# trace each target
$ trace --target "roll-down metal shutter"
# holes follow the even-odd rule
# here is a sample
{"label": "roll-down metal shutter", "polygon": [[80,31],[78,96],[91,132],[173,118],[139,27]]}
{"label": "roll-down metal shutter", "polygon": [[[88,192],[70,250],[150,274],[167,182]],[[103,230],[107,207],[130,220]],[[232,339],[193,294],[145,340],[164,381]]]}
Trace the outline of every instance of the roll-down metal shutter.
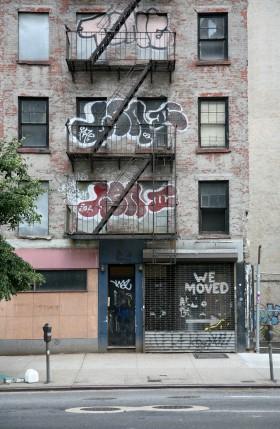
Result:
{"label": "roll-down metal shutter", "polygon": [[217,262],[213,263],[202,262],[193,264],[188,263],[173,265],[147,264],[145,268],[145,352],[164,352],[211,351],[235,351],[236,345],[234,300],[234,264]]}

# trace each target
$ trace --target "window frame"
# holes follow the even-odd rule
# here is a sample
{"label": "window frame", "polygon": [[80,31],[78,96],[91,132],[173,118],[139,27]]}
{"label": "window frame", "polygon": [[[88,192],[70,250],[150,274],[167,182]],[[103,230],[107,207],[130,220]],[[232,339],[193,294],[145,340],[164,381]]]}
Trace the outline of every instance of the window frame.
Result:
{"label": "window frame", "polygon": [[[198,204],[199,210],[199,234],[202,235],[229,235],[230,231],[229,224],[229,214],[230,216],[229,209],[229,181],[227,180],[202,180],[198,182],[198,188],[199,206]],[[223,184],[225,185],[226,207],[225,209],[224,207],[224,218],[225,230],[223,231],[206,231],[202,229],[202,213],[203,209],[201,206],[202,184],[207,184],[209,183]],[[217,207],[212,209],[215,210],[222,210]]]}
{"label": "window frame", "polygon": [[[18,61],[19,63],[32,64],[49,64],[50,58],[50,15],[48,11],[36,12],[38,11],[25,11],[20,10],[18,12]],[[45,15],[47,16],[48,26],[48,54],[47,58],[43,59],[33,58],[35,59],[20,58],[20,15]]]}
{"label": "window frame", "polygon": [[45,288],[44,283],[42,285],[36,286],[36,283],[33,284],[33,288],[32,292],[41,293],[64,293],[62,292],[70,293],[74,292],[75,293],[81,293],[88,292],[88,281],[87,279],[88,275],[87,270],[86,268],[78,269],[70,269],[72,268],[66,269],[41,269],[37,268],[35,272],[40,273],[44,276],[45,276],[44,272],[71,272],[76,271],[74,272],[80,271],[85,273],[85,281],[84,288],[78,289],[73,289],[63,288],[59,289]]}
{"label": "window frame", "polygon": [[[22,126],[27,124],[32,126],[33,125],[41,125],[46,127],[46,141],[44,146],[40,145],[33,146],[25,145],[24,146],[24,142],[22,143],[21,144],[21,148],[32,150],[34,149],[35,151],[39,149],[44,150],[48,150],[49,148],[49,98],[47,97],[35,97],[31,96],[31,97],[20,96],[19,98],[18,96],[18,137],[20,141],[23,137],[22,128]],[[46,101],[46,122],[44,123],[23,123],[22,120],[22,101],[30,101],[28,100],[32,100],[36,101],[37,100]]]}
{"label": "window frame", "polygon": [[[199,97],[198,100],[198,133],[199,149],[203,149],[203,150],[207,151],[207,149],[211,150],[216,149],[216,150],[223,149],[228,149],[229,147],[229,108],[228,97]],[[201,118],[201,107],[203,102],[220,102],[223,101],[225,105],[225,120],[224,127],[225,141],[225,145],[223,146],[206,146],[202,145],[201,136],[201,125],[202,127]],[[217,125],[213,123],[212,123],[212,125]]]}
{"label": "window frame", "polygon": [[[228,51],[228,17],[228,13],[226,12],[220,12],[214,13],[210,12],[208,13],[198,13],[197,26],[197,57],[199,61],[204,62],[213,62],[211,63],[227,61],[229,60]],[[208,18],[210,17],[223,17],[224,19],[224,37],[215,39],[203,38],[200,37],[200,19],[203,18]],[[215,59],[202,59],[200,54],[200,50],[201,42],[203,42],[204,41],[208,41],[212,42],[223,41],[225,42],[224,47],[224,56],[223,58]]]}

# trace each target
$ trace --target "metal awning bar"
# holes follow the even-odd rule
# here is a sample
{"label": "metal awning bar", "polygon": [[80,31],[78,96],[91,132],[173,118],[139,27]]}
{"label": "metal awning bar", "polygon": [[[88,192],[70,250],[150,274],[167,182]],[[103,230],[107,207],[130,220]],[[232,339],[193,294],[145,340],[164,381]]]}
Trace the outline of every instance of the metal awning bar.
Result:
{"label": "metal awning bar", "polygon": [[[238,257],[238,253],[234,251],[227,249],[222,249],[214,250],[210,249],[206,251],[205,250],[197,251],[181,249],[176,249],[176,260],[180,261],[193,260],[201,260],[208,261],[206,260],[225,261],[237,261]],[[148,262],[153,260],[155,257],[155,254],[158,261],[165,261],[175,256],[173,249],[143,249],[143,260]]]}

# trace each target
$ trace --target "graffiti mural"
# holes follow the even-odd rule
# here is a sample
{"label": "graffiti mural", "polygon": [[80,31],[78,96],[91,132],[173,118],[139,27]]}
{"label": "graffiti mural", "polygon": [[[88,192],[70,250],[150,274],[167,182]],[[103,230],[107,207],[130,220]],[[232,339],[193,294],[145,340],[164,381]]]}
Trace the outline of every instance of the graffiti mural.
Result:
{"label": "graffiti mural", "polygon": [[[180,317],[184,319],[187,324],[190,323],[193,329],[196,325],[197,329],[201,324],[201,329],[209,330],[222,329],[227,327],[226,319],[230,318],[230,308],[224,305],[229,298],[230,286],[228,282],[221,278],[217,279],[215,271],[201,273],[193,272],[193,279],[185,283],[185,294],[179,298],[179,307]],[[220,304],[224,302],[222,307]],[[204,325],[209,323],[209,326]]]}
{"label": "graffiti mural", "polygon": [[[117,141],[125,136],[133,141],[137,145],[141,147],[150,147],[153,143],[164,142],[164,136],[166,137],[165,144],[167,139],[166,130],[167,125],[171,125],[181,132],[185,131],[188,127],[188,121],[187,117],[179,103],[154,99],[152,110],[148,104],[148,100],[131,100],[125,111],[121,114],[116,126],[110,132],[108,137]],[[104,100],[97,100],[86,103],[84,107],[84,113],[81,118],[75,117],[69,120],[67,125],[69,134],[72,141],[80,147],[85,148],[93,147],[105,132],[107,121],[111,120],[119,105],[122,99],[115,99],[108,102]]]}
{"label": "graffiti mural", "polygon": [[[114,217],[122,216],[123,217],[134,217],[138,219],[144,218],[148,213],[158,213],[175,207],[176,202],[175,193],[175,189],[173,185],[163,185],[153,189],[144,186],[144,185],[137,183],[126,196],[113,214]],[[87,194],[88,199],[80,198],[87,196],[84,194],[79,194],[76,202],[77,206],[77,215],[82,218],[97,218],[101,220],[105,217],[108,210],[124,190],[125,185],[119,182],[100,182],[88,185]]]}
{"label": "graffiti mural", "polygon": [[263,325],[271,325],[275,326],[280,324],[280,305],[276,304],[268,303],[265,308],[261,309],[260,312],[260,324]]}
{"label": "graffiti mural", "polygon": [[[123,44],[135,44],[140,50],[149,48],[156,51],[167,51],[170,45],[170,41],[174,42],[168,27],[168,16],[164,14],[160,14],[156,9],[150,8],[145,12],[137,13],[136,22],[132,16],[124,23],[119,31],[110,43],[110,46],[115,46]],[[110,29],[123,13],[113,10],[103,14],[98,13],[92,14],[82,14],[78,15],[77,30],[77,34],[80,41],[80,45],[83,44],[85,48],[89,48],[88,50],[84,49],[83,52],[87,56],[81,56],[84,58],[89,57],[102,40],[106,34],[106,30]],[[85,39],[90,39],[90,43],[86,43]]]}

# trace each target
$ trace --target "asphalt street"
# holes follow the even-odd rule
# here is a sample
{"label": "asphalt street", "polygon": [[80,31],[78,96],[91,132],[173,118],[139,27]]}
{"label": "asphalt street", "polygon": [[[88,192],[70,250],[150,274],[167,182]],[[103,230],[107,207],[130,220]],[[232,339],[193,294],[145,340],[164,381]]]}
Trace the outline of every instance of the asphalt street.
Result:
{"label": "asphalt street", "polygon": [[279,389],[262,390],[258,389],[210,389],[206,390],[196,389],[144,389],[140,390],[118,390],[42,392],[0,393],[0,429],[7,429],[70,429],[74,428],[107,429],[113,428],[122,429],[175,429],[180,428],[197,429],[242,428],[246,429],[255,428],[276,429],[280,427],[280,404]]}

